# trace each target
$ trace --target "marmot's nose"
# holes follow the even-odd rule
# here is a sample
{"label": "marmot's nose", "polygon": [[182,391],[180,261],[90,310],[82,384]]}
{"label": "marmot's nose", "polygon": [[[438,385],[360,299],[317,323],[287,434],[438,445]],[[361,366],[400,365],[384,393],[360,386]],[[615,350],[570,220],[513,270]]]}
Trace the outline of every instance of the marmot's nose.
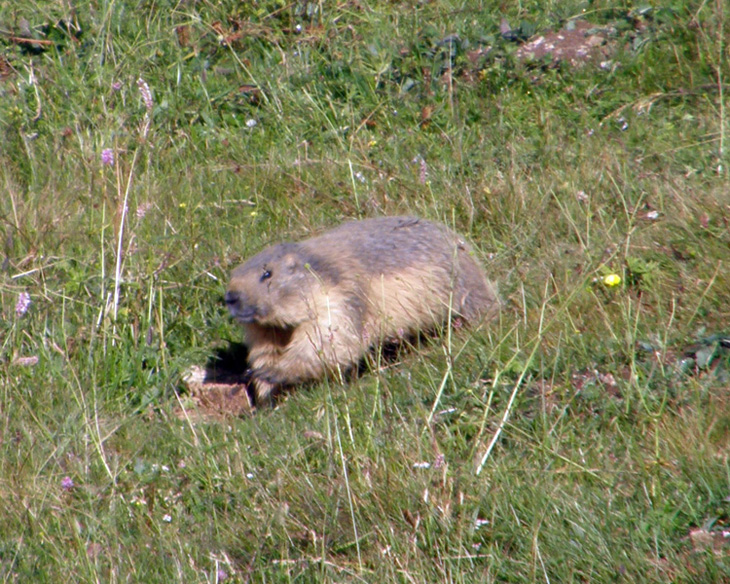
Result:
{"label": "marmot's nose", "polygon": [[239,300],[238,294],[230,290],[225,293],[224,297],[224,301],[226,305],[230,308],[237,304]]}

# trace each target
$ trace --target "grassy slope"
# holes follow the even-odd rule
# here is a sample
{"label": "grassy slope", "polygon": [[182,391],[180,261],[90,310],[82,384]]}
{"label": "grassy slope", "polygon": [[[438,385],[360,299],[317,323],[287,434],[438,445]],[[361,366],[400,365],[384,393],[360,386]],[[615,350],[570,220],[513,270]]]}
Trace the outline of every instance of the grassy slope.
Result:
{"label": "grassy slope", "polygon": [[[683,2],[641,16],[607,2],[521,3],[522,9],[493,2],[373,3],[185,2],[20,2],[0,5],[0,29],[18,34],[66,19],[82,25],[80,40],[46,29],[58,46],[34,56],[3,35],[0,92],[0,212],[5,260],[0,278],[0,573],[7,581],[238,581],[662,582],[723,581],[730,577],[727,547],[702,545],[729,523],[728,353],[708,337],[730,330],[727,136],[728,18],[723,2]],[[328,382],[290,396],[275,410],[223,423],[189,424],[173,415],[181,372],[239,336],[220,303],[228,271],[241,259],[273,241],[308,235],[345,218],[407,212],[445,221],[470,236],[508,303],[500,321],[483,334],[446,336],[381,370],[377,364],[345,388]],[[594,24],[615,26],[613,66],[577,69],[521,66],[498,30],[502,16],[527,31],[557,25],[583,11]],[[456,49],[454,78],[444,75],[448,50],[441,40],[454,33],[471,44]],[[114,302],[116,250],[121,228],[124,252],[119,301]],[[508,407],[510,417],[479,475],[477,471]],[[143,78],[153,91],[153,109],[146,111],[136,79]],[[29,313],[17,318],[14,305],[23,290],[33,299]],[[610,272],[622,275],[623,285],[609,289],[594,281]],[[473,66],[466,53],[481,46],[493,51]],[[694,361],[682,361],[686,348],[703,339]],[[101,165],[104,148],[114,149],[115,166]],[[36,366],[22,365],[16,359],[36,356]]]}

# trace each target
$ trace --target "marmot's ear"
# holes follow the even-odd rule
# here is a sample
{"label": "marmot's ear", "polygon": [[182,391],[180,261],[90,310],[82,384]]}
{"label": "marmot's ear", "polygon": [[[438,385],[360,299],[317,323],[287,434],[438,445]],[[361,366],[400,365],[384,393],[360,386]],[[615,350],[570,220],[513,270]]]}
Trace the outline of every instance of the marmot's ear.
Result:
{"label": "marmot's ear", "polygon": [[298,269],[299,263],[298,259],[295,255],[291,254],[287,254],[284,258],[283,264],[285,271],[289,273],[294,273]]}

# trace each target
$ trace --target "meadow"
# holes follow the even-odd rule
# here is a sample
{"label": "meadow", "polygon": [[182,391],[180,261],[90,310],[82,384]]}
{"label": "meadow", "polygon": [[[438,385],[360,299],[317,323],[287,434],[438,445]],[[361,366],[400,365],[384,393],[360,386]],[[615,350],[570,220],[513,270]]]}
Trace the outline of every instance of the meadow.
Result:
{"label": "meadow", "polygon": [[[622,1],[366,0],[18,0],[0,3],[0,573],[3,582],[451,582],[455,583],[730,582],[730,10],[723,0]],[[409,213],[446,223],[469,238],[505,303],[500,316],[484,329],[441,331],[387,359],[375,351],[353,379],[311,384],[254,413],[206,412],[185,385],[185,374],[242,342],[222,300],[230,270],[268,244],[315,235],[345,219]]]}

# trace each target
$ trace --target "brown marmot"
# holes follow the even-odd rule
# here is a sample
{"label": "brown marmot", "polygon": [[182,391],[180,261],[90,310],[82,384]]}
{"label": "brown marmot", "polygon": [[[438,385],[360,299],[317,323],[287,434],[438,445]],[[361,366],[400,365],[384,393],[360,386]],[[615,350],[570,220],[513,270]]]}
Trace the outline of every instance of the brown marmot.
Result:
{"label": "brown marmot", "polygon": [[431,330],[455,318],[475,326],[497,313],[499,303],[495,289],[474,257],[468,244],[444,225],[413,217],[385,217],[345,223],[317,237],[296,243],[283,243],[267,248],[234,270],[224,300],[232,315],[243,325],[257,404],[267,402],[274,390],[331,374],[340,374],[358,363],[368,349],[383,342]]}

